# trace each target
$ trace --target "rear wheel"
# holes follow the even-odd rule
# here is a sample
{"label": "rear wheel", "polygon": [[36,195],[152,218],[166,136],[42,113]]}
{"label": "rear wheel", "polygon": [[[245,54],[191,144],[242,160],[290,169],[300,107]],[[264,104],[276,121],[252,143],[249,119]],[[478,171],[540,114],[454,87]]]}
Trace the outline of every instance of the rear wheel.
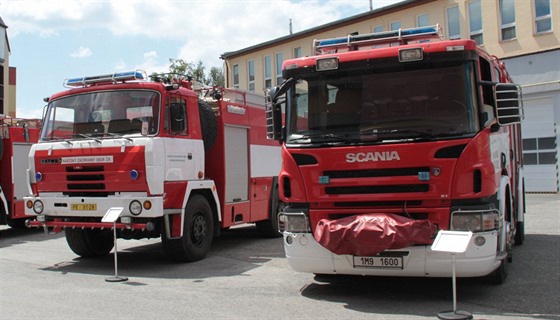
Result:
{"label": "rear wheel", "polygon": [[508,274],[508,263],[507,259],[503,259],[500,266],[494,271],[492,275],[492,279],[495,284],[504,284]]}
{"label": "rear wheel", "polygon": [[200,121],[202,133],[203,142],[205,151],[208,151],[212,147],[215,142],[217,135],[217,124],[214,112],[211,106],[205,102],[199,99],[198,103],[199,107],[199,111]]}
{"label": "rear wheel", "polygon": [[71,250],[78,255],[85,258],[96,257],[107,255],[112,249],[114,245],[113,235],[111,230],[89,229],[76,229],[66,228],[65,231],[66,240]]}
{"label": "rear wheel", "polygon": [[205,258],[210,249],[213,239],[214,221],[211,207],[206,198],[200,195],[195,195],[187,202],[184,223],[183,237],[176,239],[169,239],[164,235],[162,238],[162,243],[165,251],[172,259],[183,262],[193,262]]}

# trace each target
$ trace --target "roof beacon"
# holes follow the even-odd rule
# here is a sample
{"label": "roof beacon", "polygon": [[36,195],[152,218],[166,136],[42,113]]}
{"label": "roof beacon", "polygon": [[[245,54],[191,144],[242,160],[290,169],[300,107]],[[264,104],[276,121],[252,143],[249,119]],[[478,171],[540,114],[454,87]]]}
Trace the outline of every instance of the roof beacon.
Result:
{"label": "roof beacon", "polygon": [[110,74],[91,76],[83,76],[85,77],[67,79],[63,82],[65,87],[84,87],[88,85],[103,83],[111,83],[131,81],[145,80],[147,77],[144,71],[137,70],[135,71],[121,72]]}
{"label": "roof beacon", "polygon": [[433,26],[419,27],[406,29],[402,29],[359,35],[351,35],[344,37],[320,40],[314,40],[313,45],[313,49],[316,54],[323,54],[336,52],[340,49],[344,49],[348,51],[354,51],[366,46],[370,47],[374,45],[395,43],[406,44],[411,41],[418,41],[435,39],[439,40],[443,39],[441,27],[437,24]]}

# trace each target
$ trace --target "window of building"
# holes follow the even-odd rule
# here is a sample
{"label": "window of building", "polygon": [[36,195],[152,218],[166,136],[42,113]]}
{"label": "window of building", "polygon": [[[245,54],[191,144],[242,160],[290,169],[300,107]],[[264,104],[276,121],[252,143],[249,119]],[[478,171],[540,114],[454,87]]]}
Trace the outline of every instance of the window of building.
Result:
{"label": "window of building", "polygon": [[247,87],[249,91],[255,91],[255,64],[254,60],[250,60],[247,62],[248,78],[248,85]]}
{"label": "window of building", "polygon": [[299,58],[303,56],[302,52],[302,48],[300,47],[296,47],[295,49],[294,47],[293,53],[293,57],[295,58]]}
{"label": "window of building", "polygon": [[239,88],[239,65],[235,64],[233,67],[233,87],[235,88]]}
{"label": "window of building", "polygon": [[515,20],[515,11],[514,0],[500,0],[499,3],[500,8],[501,28],[501,40],[507,40],[513,39],[516,37]]}
{"label": "window of building", "polygon": [[375,33],[382,32],[384,31],[384,26],[382,25],[378,26],[375,26],[373,29],[374,34]]}
{"label": "window of building", "polygon": [[541,33],[548,32],[552,30],[551,14],[550,7],[550,0],[534,0],[535,12],[535,27],[536,33]]}
{"label": "window of building", "polygon": [[553,165],[557,163],[556,156],[556,137],[540,137],[536,138],[523,139],[523,153],[524,163],[527,165]]}
{"label": "window of building", "polygon": [[475,0],[477,1],[472,1],[468,3],[469,24],[470,38],[475,41],[478,45],[482,45],[483,43],[482,17],[481,10],[481,0]]}
{"label": "window of building", "polygon": [[417,27],[420,27],[429,26],[429,14],[424,14],[417,16]]}
{"label": "window of building", "polygon": [[264,87],[267,88],[271,88],[272,86],[272,72],[271,67],[272,69],[271,60],[271,56],[268,55],[264,57]]}
{"label": "window of building", "polygon": [[4,63],[4,58],[6,55],[6,46],[7,48],[6,41],[6,29],[0,26],[0,62]]}
{"label": "window of building", "polygon": [[280,53],[276,53],[276,85],[280,85],[281,84],[283,80],[282,73],[283,53],[282,52],[278,52]]}
{"label": "window of building", "polygon": [[400,21],[395,21],[390,23],[390,29],[391,31],[400,29],[401,28],[401,24]]}
{"label": "window of building", "polygon": [[447,8],[447,25],[448,39],[458,39],[461,37],[460,34],[460,20],[459,9],[458,5],[453,7]]}

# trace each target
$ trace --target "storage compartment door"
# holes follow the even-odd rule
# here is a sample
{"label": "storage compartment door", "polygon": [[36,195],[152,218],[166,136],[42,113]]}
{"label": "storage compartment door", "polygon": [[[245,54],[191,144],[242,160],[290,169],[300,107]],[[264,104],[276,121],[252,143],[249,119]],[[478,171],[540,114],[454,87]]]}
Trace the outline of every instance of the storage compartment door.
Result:
{"label": "storage compartment door", "polygon": [[225,132],[226,182],[225,199],[226,203],[239,202],[248,200],[249,173],[248,152],[248,130],[245,128],[225,126]]}

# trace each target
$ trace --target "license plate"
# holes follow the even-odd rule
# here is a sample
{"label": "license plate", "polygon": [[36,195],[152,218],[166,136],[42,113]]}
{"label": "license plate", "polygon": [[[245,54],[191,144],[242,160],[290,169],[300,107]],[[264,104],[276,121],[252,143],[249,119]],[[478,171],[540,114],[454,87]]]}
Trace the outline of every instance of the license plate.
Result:
{"label": "license plate", "polygon": [[390,257],[388,256],[354,256],[353,259],[354,264],[354,268],[365,268],[388,269],[403,269],[403,257],[399,256],[395,257],[395,256]]}
{"label": "license plate", "polygon": [[71,210],[74,211],[96,211],[97,209],[97,205],[95,204],[71,204]]}

